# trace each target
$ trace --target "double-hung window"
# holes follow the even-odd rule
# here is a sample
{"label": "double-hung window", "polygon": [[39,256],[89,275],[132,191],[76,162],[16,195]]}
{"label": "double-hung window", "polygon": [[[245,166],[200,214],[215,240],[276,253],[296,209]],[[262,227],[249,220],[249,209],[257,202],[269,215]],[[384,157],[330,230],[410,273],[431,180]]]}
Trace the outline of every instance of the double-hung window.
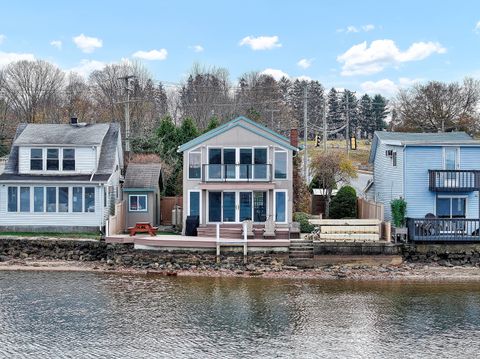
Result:
{"label": "double-hung window", "polygon": [[275,148],[274,159],[274,178],[277,179],[286,179],[287,177],[287,151],[284,150],[279,148]]}
{"label": "double-hung window", "polygon": [[39,148],[34,148],[30,149],[30,170],[38,170],[42,171],[43,169],[43,149]]}
{"label": "double-hung window", "polygon": [[47,149],[47,170],[56,171],[60,170],[59,169],[59,149],[53,149],[49,148],[51,149]]}
{"label": "double-hung window", "polygon": [[64,148],[66,149],[63,149],[62,170],[65,171],[74,171],[75,169],[75,149],[70,149]]}
{"label": "double-hung window", "polygon": [[191,179],[200,179],[201,177],[201,150],[202,149],[198,148],[189,152],[188,159],[188,178]]}

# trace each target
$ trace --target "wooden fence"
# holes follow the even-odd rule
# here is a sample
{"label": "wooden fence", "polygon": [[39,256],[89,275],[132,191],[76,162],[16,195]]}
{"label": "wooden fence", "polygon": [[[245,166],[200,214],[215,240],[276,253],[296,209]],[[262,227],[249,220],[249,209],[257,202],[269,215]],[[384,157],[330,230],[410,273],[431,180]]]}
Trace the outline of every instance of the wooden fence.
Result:
{"label": "wooden fence", "polygon": [[126,226],[125,222],[126,220],[126,202],[125,200],[115,204],[115,215],[110,215],[108,219],[107,226],[107,235],[121,234],[125,232]]}
{"label": "wooden fence", "polygon": [[176,204],[181,207],[183,206],[183,198],[182,196],[178,196],[176,197],[162,197],[160,203],[160,213],[161,211],[160,223],[163,225],[172,225],[172,211],[175,205]]}
{"label": "wooden fence", "polygon": [[384,221],[384,205],[380,203],[370,202],[362,198],[357,198],[357,217],[360,219],[377,219],[382,222]]}

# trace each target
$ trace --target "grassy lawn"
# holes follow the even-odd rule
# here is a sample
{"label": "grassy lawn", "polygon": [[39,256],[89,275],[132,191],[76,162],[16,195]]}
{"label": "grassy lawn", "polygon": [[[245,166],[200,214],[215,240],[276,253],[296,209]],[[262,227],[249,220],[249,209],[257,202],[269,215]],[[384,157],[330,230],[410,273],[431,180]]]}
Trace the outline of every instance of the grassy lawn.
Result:
{"label": "grassy lawn", "polygon": [[[349,152],[349,156],[352,161],[357,168],[365,169],[366,167],[370,167],[368,160],[371,146],[369,141],[365,140],[359,140],[357,143],[357,150],[352,150]],[[329,140],[327,143],[327,150],[341,151],[346,152],[346,144],[344,140]],[[319,151],[323,150],[323,144],[319,147],[315,147],[314,141],[308,141],[308,150],[309,156],[311,156]]]}
{"label": "grassy lawn", "polygon": [[101,234],[97,233],[85,232],[86,233],[79,232],[81,233],[67,233],[45,232],[0,232],[0,236],[7,236],[30,237],[41,237],[64,238],[81,238],[96,239],[100,239]]}

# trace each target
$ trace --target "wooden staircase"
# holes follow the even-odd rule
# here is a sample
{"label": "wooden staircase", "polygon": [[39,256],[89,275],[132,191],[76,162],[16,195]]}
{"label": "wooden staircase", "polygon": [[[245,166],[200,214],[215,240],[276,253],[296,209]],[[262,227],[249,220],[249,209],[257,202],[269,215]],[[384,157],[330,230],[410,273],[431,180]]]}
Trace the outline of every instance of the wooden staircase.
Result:
{"label": "wooden staircase", "polygon": [[314,253],[313,240],[307,240],[297,239],[290,241],[289,254],[289,258],[297,260],[302,259],[314,259]]}

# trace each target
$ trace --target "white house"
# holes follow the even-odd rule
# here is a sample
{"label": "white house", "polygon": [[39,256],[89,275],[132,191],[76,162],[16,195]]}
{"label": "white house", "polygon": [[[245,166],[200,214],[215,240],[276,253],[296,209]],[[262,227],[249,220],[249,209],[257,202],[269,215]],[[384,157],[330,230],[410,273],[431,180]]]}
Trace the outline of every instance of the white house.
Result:
{"label": "white house", "polygon": [[34,231],[51,232],[94,231],[102,230],[109,215],[111,206],[121,199],[120,179],[123,166],[123,157],[120,128],[118,123],[102,124],[19,124],[5,169],[0,176],[0,231]]}

